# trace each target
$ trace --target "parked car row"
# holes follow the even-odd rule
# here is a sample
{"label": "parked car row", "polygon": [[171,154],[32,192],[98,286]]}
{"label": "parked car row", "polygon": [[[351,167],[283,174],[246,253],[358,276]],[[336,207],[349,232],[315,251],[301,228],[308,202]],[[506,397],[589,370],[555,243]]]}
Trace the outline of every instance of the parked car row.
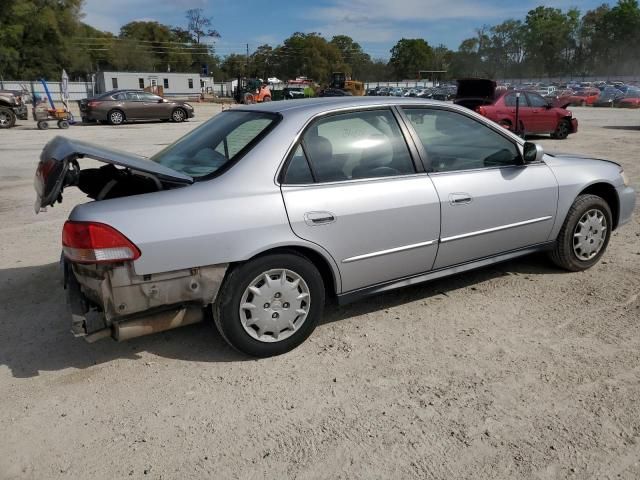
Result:
{"label": "parked car row", "polygon": [[368,89],[366,93],[367,96],[382,96],[405,97],[414,97],[441,100],[451,100],[455,95],[456,89],[456,85],[444,85],[436,87],[383,87],[379,86]]}

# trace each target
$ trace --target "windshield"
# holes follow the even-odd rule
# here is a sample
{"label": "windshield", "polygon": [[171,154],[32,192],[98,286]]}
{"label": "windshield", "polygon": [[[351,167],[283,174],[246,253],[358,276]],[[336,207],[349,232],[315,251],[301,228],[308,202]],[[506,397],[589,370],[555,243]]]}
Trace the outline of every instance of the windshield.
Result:
{"label": "windshield", "polygon": [[640,89],[635,89],[629,88],[626,92],[624,96],[624,98],[636,98],[640,97]]}
{"label": "windshield", "polygon": [[248,152],[277,121],[278,115],[270,113],[242,111],[228,111],[217,115],[163,150],[154,155],[150,160],[195,178],[208,176],[228,165]]}

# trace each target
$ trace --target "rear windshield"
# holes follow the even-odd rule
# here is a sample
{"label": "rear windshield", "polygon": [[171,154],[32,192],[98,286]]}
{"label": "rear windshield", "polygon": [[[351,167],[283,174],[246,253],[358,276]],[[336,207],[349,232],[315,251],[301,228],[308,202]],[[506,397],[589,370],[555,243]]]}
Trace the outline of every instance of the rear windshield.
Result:
{"label": "rear windshield", "polygon": [[217,115],[152,157],[151,160],[177,171],[191,176],[195,178],[212,176],[216,172],[228,166],[245,154],[272,128],[279,119],[278,115],[271,113],[240,111],[228,111]]}

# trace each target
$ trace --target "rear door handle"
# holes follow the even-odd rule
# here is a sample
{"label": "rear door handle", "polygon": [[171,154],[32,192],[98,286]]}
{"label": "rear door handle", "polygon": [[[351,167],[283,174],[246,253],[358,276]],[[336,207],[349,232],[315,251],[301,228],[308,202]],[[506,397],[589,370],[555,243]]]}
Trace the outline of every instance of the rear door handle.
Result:
{"label": "rear door handle", "polygon": [[324,211],[319,212],[308,212],[304,214],[305,223],[311,226],[315,226],[333,223],[337,220],[333,213]]}
{"label": "rear door handle", "polygon": [[453,193],[449,195],[449,202],[452,206],[468,204],[472,202],[472,196],[467,193]]}

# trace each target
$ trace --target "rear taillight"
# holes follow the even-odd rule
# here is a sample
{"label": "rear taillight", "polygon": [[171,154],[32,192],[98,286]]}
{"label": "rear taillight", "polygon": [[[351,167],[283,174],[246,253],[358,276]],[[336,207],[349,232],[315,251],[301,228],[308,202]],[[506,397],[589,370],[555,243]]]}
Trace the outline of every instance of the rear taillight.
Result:
{"label": "rear taillight", "polygon": [[103,102],[95,101],[91,101],[86,105],[91,108],[92,108],[96,107],[102,103]]}
{"label": "rear taillight", "polygon": [[483,116],[486,116],[486,109],[482,106],[480,106],[475,109],[475,110],[477,113]]}
{"label": "rear taillight", "polygon": [[64,226],[62,236],[63,251],[66,258],[73,262],[84,263],[107,263],[136,260],[141,255],[140,251],[133,243],[117,230],[105,224],[92,222],[83,222],[67,221]]}

